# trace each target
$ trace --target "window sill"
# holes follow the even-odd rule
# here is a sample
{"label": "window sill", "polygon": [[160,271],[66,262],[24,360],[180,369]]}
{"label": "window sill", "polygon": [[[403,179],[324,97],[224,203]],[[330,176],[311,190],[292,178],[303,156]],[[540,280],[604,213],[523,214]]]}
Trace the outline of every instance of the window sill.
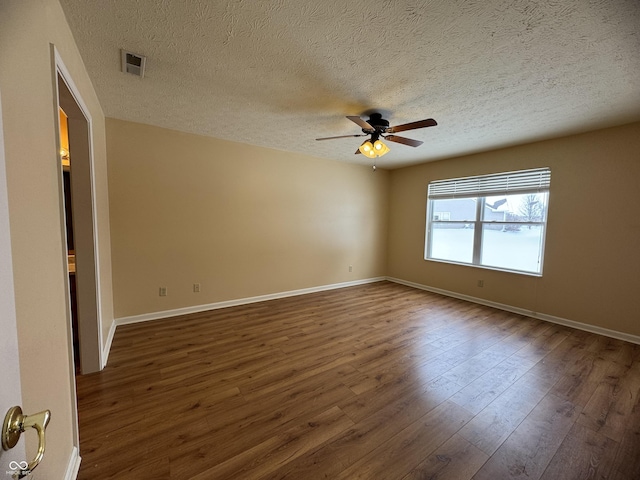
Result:
{"label": "window sill", "polygon": [[542,273],[533,272],[516,270],[490,266],[472,264],[448,260],[428,258],[424,258],[425,261],[448,264],[474,268],[478,269],[487,270],[497,271],[540,278],[543,276]]}

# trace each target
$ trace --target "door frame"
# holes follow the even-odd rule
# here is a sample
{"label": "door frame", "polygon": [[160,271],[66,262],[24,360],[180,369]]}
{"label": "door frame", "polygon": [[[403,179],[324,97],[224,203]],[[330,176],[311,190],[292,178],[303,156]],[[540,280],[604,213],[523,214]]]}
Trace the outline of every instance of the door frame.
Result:
{"label": "door frame", "polygon": [[[79,316],[80,344],[80,355],[82,360],[82,373],[89,373],[99,371],[104,367],[103,340],[102,336],[100,268],[97,221],[96,216],[97,209],[95,191],[93,132],[93,123],[89,110],[73,80],[72,76],[55,46],[51,45],[53,65],[54,87],[56,149],[60,151],[60,128],[58,111],[60,106],[60,91],[59,78],[64,82],[64,86],[70,93],[78,109],[86,121],[87,129],[86,152],[80,152],[85,157],[81,160],[87,162],[88,174],[82,181],[88,183],[85,196],[78,201],[90,204],[90,223],[87,234],[91,237],[85,242],[90,245],[87,253],[94,269],[87,276],[92,284],[88,286],[84,293],[78,287],[78,302],[82,301],[81,294],[89,295],[86,303],[90,305],[89,314],[83,318]],[[70,290],[68,271],[64,202],[64,191],[62,165],[58,161],[61,221],[61,228],[65,239],[63,249],[64,265],[67,270],[65,290],[68,298]],[[73,375],[73,350],[72,337],[70,337],[70,353],[71,371]],[[68,300],[67,310],[69,329],[71,335],[71,308]],[[81,269],[83,265],[77,265],[77,269]]]}

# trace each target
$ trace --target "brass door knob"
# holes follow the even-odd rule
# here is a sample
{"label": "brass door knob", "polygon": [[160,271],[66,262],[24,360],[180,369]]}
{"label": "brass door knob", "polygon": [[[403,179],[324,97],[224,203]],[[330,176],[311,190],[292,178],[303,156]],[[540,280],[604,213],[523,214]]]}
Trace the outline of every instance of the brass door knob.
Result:
{"label": "brass door knob", "polygon": [[19,440],[21,434],[29,428],[35,428],[38,434],[39,443],[36,456],[33,461],[29,462],[25,468],[22,468],[24,462],[17,463],[20,467],[16,472],[17,478],[23,478],[31,473],[37,466],[43,458],[45,450],[45,431],[51,416],[50,410],[46,410],[32,415],[23,415],[21,407],[15,406],[8,411],[4,419],[1,438],[3,450],[8,450],[14,447]]}

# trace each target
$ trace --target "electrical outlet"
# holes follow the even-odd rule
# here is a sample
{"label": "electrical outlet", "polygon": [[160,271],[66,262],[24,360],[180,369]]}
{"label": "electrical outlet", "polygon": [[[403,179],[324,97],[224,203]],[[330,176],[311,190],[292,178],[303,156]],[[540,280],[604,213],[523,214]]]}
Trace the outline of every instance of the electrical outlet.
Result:
{"label": "electrical outlet", "polygon": [[351,265],[349,265],[349,272],[353,272],[353,266]]}
{"label": "electrical outlet", "polygon": [[193,286],[193,292],[196,293],[200,293],[201,289],[200,284],[198,283],[194,283]]}
{"label": "electrical outlet", "polygon": [[478,280],[477,285],[479,287],[483,287],[484,285],[484,281],[482,280]]}
{"label": "electrical outlet", "polygon": [[159,290],[159,296],[167,296],[167,287],[160,287]]}

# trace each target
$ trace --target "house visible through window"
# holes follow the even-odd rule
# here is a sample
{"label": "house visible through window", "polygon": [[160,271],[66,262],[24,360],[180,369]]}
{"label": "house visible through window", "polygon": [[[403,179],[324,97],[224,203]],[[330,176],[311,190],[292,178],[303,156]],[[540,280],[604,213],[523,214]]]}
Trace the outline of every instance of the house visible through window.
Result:
{"label": "house visible through window", "polygon": [[437,220],[447,221],[450,220],[450,212],[435,212],[434,215],[434,219]]}
{"label": "house visible through window", "polygon": [[550,181],[550,169],[539,169],[434,181],[429,183],[428,194],[425,259],[473,265],[489,268],[540,275],[542,271]]}

